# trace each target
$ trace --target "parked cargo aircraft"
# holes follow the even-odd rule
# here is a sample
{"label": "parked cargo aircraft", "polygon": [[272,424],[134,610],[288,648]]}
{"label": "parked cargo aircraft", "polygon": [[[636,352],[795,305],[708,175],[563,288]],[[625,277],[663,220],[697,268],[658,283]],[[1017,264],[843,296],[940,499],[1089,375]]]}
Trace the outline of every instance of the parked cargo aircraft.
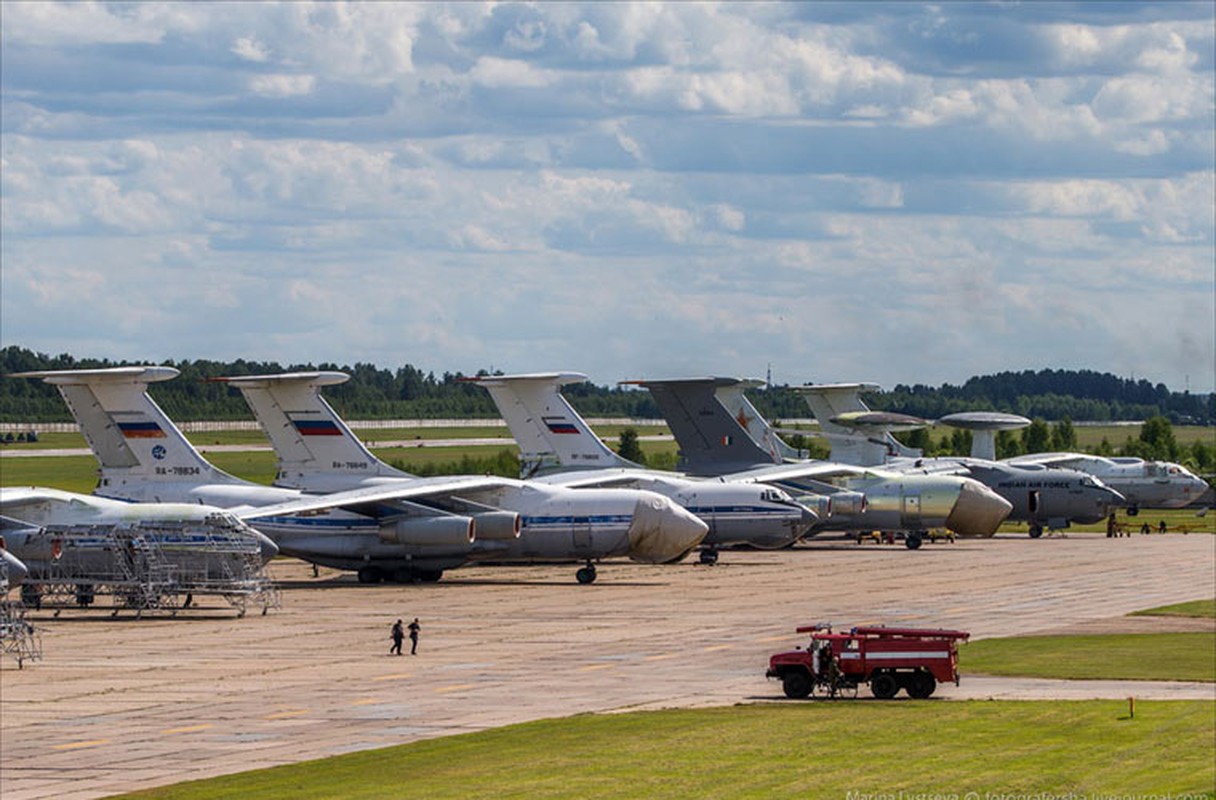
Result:
{"label": "parked cargo aircraft", "polygon": [[234,513],[216,507],[187,503],[132,503],[40,487],[0,488],[0,526],[6,546],[27,565],[30,580],[38,584],[35,594],[42,591],[88,598],[87,606],[95,593],[112,594],[134,607],[151,607],[171,595],[219,595],[243,609],[247,600],[268,594],[269,583],[261,568],[279,552],[277,546]]}
{"label": "parked cargo aircraft", "polygon": [[944,527],[965,535],[991,536],[1010,510],[1010,504],[976,481],[964,477],[941,475],[908,475],[823,461],[803,461],[783,465],[777,449],[766,449],[752,440],[738,410],[729,412],[716,395],[724,380],[713,378],[628,381],[648,388],[665,417],[681,449],[681,468],[692,474],[718,476],[726,480],[776,484],[795,492],[858,493],[865,495],[865,507],[831,515],[822,528],[833,530],[906,530],[906,541],[911,548],[918,547],[927,528]]}
{"label": "parked cargo aircraft", "polygon": [[196,502],[230,508],[258,507],[257,528],[274,540],[284,554],[338,569],[357,570],[361,581],[400,580],[438,581],[443,571],[476,561],[580,561],[627,555],[638,562],[663,563],[677,560],[699,544],[707,529],[704,523],[664,497],[650,492],[616,489],[592,494],[498,477],[466,476],[397,480],[333,494],[307,495],[298,490],[256,485],[224,473],[207,462],[147,394],[148,383],[175,378],[177,369],[142,366],[105,369],[23,373],[12,377],[42,378],[58,387],[102,466],[97,495],[139,502],[163,501]]}
{"label": "parked cargo aircraft", "polygon": [[[621,457],[603,443],[559,391],[561,386],[588,380],[582,373],[552,373],[476,377],[466,379],[487,389],[521,449],[522,472],[548,484],[579,488],[628,486],[655,491],[670,498],[706,522],[710,530],[703,542],[702,563],[715,563],[719,547],[742,544],[763,548],[785,547],[809,532],[822,515],[827,516],[828,506],[823,497],[807,499],[813,508],[796,501],[783,490],[772,486],[691,479],[678,473],[649,469]],[[858,504],[864,501],[858,497],[851,499]]]}
{"label": "parked cargo aircraft", "polygon": [[[1115,508],[1125,504],[1123,496],[1093,476],[1075,470],[1009,463],[971,457],[922,458],[920,451],[903,446],[890,433],[899,427],[883,420],[890,414],[871,411],[860,398],[861,392],[877,390],[874,384],[851,383],[797,386],[819,423],[821,435],[832,444],[832,458],[842,458],[861,465],[883,464],[888,468],[906,472],[959,473],[979,480],[1013,504],[1009,519],[1026,523],[1032,537],[1040,537],[1045,527],[1055,529],[1068,527],[1072,522],[1087,524],[1101,521]],[[983,431],[1008,429],[1023,418],[984,412],[955,415],[956,424]],[[910,427],[922,427],[931,423],[908,418]]]}

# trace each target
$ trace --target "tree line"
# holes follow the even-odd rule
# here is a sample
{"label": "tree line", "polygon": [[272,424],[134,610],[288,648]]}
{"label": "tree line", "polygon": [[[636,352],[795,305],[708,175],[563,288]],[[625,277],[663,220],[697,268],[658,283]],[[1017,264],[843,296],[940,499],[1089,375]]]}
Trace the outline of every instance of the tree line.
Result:
{"label": "tree line", "polygon": [[[409,364],[390,369],[367,363],[340,365],[332,363],[285,364],[240,359],[228,362],[201,359],[165,362],[182,373],[177,379],[151,385],[149,392],[173,419],[184,421],[249,419],[249,412],[239,393],[221,383],[207,382],[207,378],[293,371],[330,370],[349,373],[349,382],[326,388],[326,398],[348,419],[498,418],[498,414],[485,389],[461,381],[462,372],[427,373]],[[1088,371],[1044,370],[973,377],[961,386],[898,385],[891,391],[865,397],[872,408],[932,419],[960,411],[995,410],[1048,420],[1121,421],[1162,417],[1174,424],[1216,424],[1216,395],[1173,392],[1163,385]],[[9,373],[38,370],[98,368],[147,363],[46,355],[13,345],[0,349],[0,422],[25,423],[68,421],[72,418],[54,388],[42,382],[8,378]],[[562,392],[581,413],[590,417],[661,418],[658,409],[646,390],[598,385],[589,382],[566,386]],[[769,420],[789,420],[811,416],[802,396],[786,385],[748,391],[753,403]]]}

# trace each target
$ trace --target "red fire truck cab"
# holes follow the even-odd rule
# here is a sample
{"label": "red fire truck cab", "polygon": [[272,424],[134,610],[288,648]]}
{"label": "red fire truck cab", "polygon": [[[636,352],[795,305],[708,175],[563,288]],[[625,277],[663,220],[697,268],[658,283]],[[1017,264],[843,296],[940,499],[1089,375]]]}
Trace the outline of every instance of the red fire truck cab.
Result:
{"label": "red fire truck cab", "polygon": [[828,625],[797,627],[798,633],[812,633],[807,647],[772,655],[766,677],[781,679],[785,695],[792,698],[804,698],[816,691],[831,696],[850,694],[855,696],[859,684],[869,683],[872,694],[879,699],[892,699],[902,688],[912,698],[926,698],[933,694],[938,682],[959,682],[957,641],[969,639],[969,633],[955,630],[876,627],[855,627],[845,632],[833,633]]}

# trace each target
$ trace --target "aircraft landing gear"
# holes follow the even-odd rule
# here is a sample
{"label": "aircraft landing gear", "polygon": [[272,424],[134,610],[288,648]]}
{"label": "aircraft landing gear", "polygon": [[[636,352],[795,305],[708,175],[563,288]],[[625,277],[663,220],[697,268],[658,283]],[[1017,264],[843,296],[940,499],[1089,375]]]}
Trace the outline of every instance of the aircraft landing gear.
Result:
{"label": "aircraft landing gear", "polygon": [[1029,536],[1036,539],[1041,537],[1043,534],[1043,526],[1036,524],[1029,525]]}
{"label": "aircraft landing gear", "polygon": [[923,533],[920,531],[915,531],[909,532],[905,535],[905,544],[908,549],[912,550],[919,549],[923,542]]}
{"label": "aircraft landing gear", "polygon": [[717,549],[712,547],[707,547],[699,551],[699,563],[705,565],[711,566],[716,564],[719,557],[719,553]]}
{"label": "aircraft landing gear", "polygon": [[596,567],[588,561],[587,565],[579,569],[576,573],[576,578],[579,583],[584,585],[593,583],[596,579],[597,575]]}
{"label": "aircraft landing gear", "polygon": [[384,576],[382,572],[379,568],[371,566],[365,566],[358,569],[357,576],[359,582],[365,584],[374,584],[382,582]]}

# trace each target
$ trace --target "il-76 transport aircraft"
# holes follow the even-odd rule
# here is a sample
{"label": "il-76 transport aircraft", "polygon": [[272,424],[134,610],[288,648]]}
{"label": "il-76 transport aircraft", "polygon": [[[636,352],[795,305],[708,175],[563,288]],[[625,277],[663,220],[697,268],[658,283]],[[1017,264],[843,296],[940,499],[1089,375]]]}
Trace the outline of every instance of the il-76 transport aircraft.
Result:
{"label": "il-76 transport aircraft", "polygon": [[[270,583],[261,568],[278,553],[278,547],[231,511],[195,503],[133,503],[39,487],[0,488],[0,530],[7,547],[25,563],[33,586],[28,594],[39,597],[42,592],[70,599],[68,603],[87,608],[97,594],[109,594],[124,605],[138,609],[164,606],[180,595],[212,595],[222,597],[244,612],[248,600],[271,602]],[[259,511],[247,510],[250,519],[256,518]]]}
{"label": "il-76 transport aircraft", "polygon": [[[341,372],[305,372],[215,379],[239,388],[269,438],[280,460],[276,485],[315,491],[329,491],[415,479],[384,463],[367,450],[319,392],[322,386],[344,383],[349,377]],[[669,498],[704,521],[710,528],[703,542],[702,561],[712,561],[718,546],[742,542],[766,548],[788,545],[807,530],[817,515],[795,502],[781,490],[765,487],[685,480],[674,474],[648,471],[631,464],[634,469],[616,469],[594,475],[585,473],[562,480],[542,477],[529,482],[572,488],[626,488],[653,491]],[[506,382],[529,381],[533,376],[477,379],[499,399],[494,387]],[[594,566],[588,567],[582,578],[594,578]],[[601,449],[615,457],[602,443]]]}
{"label": "il-76 transport aircraft", "polygon": [[1010,511],[1012,505],[979,482],[965,476],[914,474],[821,461],[781,462],[781,453],[774,447],[764,448],[748,434],[748,422],[739,411],[727,411],[716,391],[734,379],[696,378],[688,379],[625,381],[648,388],[666,419],[680,447],[683,468],[693,474],[722,476],[725,480],[763,482],[797,490],[827,492],[845,490],[865,493],[865,509],[850,515],[833,514],[824,527],[834,530],[874,530],[905,531],[905,543],[913,550],[921,545],[924,530],[942,526],[962,535],[992,536]]}
{"label": "il-76 transport aircraft", "polygon": [[[920,476],[907,480],[899,476],[894,480],[856,468],[830,464],[798,465],[798,482],[792,474],[779,477],[742,471],[767,460],[730,417],[722,421],[731,427],[707,433],[727,455],[727,463],[721,470],[688,470],[703,478],[692,485],[761,486],[794,491],[799,496],[829,497],[831,510],[812,530],[919,529],[950,523],[973,532],[990,535],[1008,511],[1008,505],[979,485],[952,477]],[[559,391],[561,385],[586,378],[576,373],[554,373],[535,376],[494,376],[477,380],[488,387],[525,455],[544,469],[555,462],[563,471],[628,465],[600,441]],[[687,428],[678,417],[691,412],[701,422],[706,416],[685,406],[671,412],[667,419],[682,447],[692,448],[681,435]],[[567,485],[578,478],[576,473],[553,477]],[[715,410],[707,413],[722,415],[722,407],[714,401]],[[906,493],[907,502],[898,499]]]}
{"label": "il-76 transport aircraft", "polygon": [[705,524],[660,494],[622,489],[588,493],[488,476],[464,476],[397,480],[333,494],[308,495],[299,490],[253,484],[224,473],[205,460],[146,392],[149,383],[174,378],[179,371],[168,367],[142,366],[105,369],[22,373],[11,377],[41,378],[58,387],[102,466],[97,495],[137,502],[176,501],[239,508],[259,507],[258,529],[274,540],[283,554],[338,569],[357,570],[361,581],[436,581],[445,570],[478,561],[584,561],[621,555],[649,563],[665,563],[680,559],[699,544],[707,529]]}

